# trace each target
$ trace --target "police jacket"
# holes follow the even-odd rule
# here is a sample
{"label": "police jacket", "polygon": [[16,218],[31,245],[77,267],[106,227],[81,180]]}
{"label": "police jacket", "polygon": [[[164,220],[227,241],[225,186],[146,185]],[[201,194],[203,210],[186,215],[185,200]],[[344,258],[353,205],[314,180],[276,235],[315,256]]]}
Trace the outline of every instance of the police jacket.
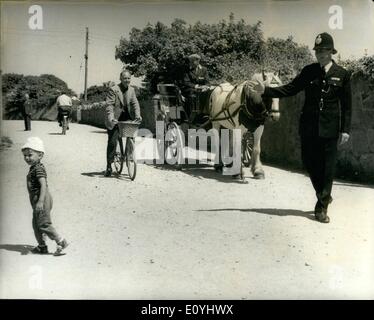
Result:
{"label": "police jacket", "polygon": [[345,69],[339,66],[333,61],[332,65],[326,74],[319,63],[314,63],[304,67],[300,74],[290,83],[286,85],[274,88],[268,87],[265,88],[264,96],[281,98],[282,97],[292,96],[305,89],[305,102],[300,116],[299,129],[299,134],[307,136],[316,136],[328,138],[334,138],[338,137],[340,132],[350,133],[351,117],[351,103],[350,76],[349,72]]}

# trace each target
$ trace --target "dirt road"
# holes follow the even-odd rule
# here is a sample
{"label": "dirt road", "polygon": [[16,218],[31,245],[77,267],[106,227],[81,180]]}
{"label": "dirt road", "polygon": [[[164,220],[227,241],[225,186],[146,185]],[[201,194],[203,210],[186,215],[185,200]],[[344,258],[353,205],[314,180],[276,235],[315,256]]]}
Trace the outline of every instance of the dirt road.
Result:
{"label": "dirt road", "polygon": [[[309,179],[301,174],[265,166],[266,180],[252,180],[248,169],[248,184],[239,183],[216,173],[210,165],[196,165],[179,172],[169,165],[159,166],[141,164],[135,181],[131,182],[126,176],[106,178],[102,175],[105,165],[106,131],[86,125],[72,124],[67,136],[62,136],[56,123],[32,121],[32,132],[24,132],[22,121],[2,121],[3,134],[10,137],[14,143],[11,148],[0,152],[1,174],[0,298],[99,299],[310,299],[374,298],[374,187],[352,184],[340,181],[333,186],[334,200],[329,209],[330,224],[322,224],[315,221],[312,212],[315,202]],[[71,243],[65,256],[58,257],[27,254],[28,249],[35,244],[31,223],[31,210],[28,200],[25,181],[28,168],[22,157],[20,148],[30,135],[44,139],[46,153],[43,162],[47,169],[49,187],[54,199],[52,215],[55,226]],[[54,250],[56,244],[49,242],[50,251]]]}

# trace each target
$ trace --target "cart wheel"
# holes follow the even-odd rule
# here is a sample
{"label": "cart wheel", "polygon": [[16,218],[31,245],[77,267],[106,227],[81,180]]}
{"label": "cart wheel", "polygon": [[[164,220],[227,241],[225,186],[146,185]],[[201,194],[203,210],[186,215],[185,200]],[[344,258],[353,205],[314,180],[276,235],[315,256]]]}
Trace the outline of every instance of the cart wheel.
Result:
{"label": "cart wheel", "polygon": [[118,173],[116,174],[121,174],[121,173],[123,169],[124,156],[123,147],[123,143],[122,138],[119,138],[117,145],[115,154],[114,158],[114,162],[113,162],[115,170]]}
{"label": "cart wheel", "polygon": [[134,180],[136,175],[136,168],[137,168],[135,152],[135,146],[134,139],[132,138],[127,138],[126,147],[126,165],[128,169],[128,173],[131,180]]}
{"label": "cart wheel", "polygon": [[251,163],[251,156],[253,145],[253,139],[252,135],[248,132],[243,136],[242,147],[242,164],[246,167],[250,167]]}
{"label": "cart wheel", "polygon": [[167,134],[165,137],[165,159],[174,158],[178,162],[182,154],[181,153],[182,149],[184,145],[184,141],[181,134],[181,130],[175,122],[172,122],[167,125]]}

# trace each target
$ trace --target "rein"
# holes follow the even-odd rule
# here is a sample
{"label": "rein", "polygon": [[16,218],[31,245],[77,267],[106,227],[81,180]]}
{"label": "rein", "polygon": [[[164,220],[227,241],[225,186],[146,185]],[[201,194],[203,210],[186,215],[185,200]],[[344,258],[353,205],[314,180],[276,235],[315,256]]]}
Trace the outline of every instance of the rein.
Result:
{"label": "rein", "polygon": [[[229,92],[225,99],[224,103],[221,110],[214,117],[209,120],[213,121],[217,121],[228,120],[235,127],[235,123],[233,119],[240,111],[246,103],[246,98],[244,94],[244,104],[243,101],[243,92],[242,90],[241,99],[241,103],[231,114],[229,109],[232,105],[236,103],[235,101],[230,101],[230,99],[233,93],[238,87],[240,85],[235,85],[233,89]],[[243,89],[245,85],[247,81],[246,80],[243,84]],[[224,117],[219,117],[222,113]],[[211,105],[210,110],[212,107]]]}

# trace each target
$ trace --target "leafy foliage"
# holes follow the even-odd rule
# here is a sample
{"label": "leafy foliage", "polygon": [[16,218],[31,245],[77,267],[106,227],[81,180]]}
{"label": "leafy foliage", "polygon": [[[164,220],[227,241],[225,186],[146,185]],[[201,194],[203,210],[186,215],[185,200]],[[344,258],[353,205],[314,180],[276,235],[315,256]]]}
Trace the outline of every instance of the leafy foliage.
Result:
{"label": "leafy foliage", "polygon": [[370,55],[372,56],[365,56],[357,60],[348,59],[339,61],[339,63],[352,73],[358,72],[363,74],[366,78],[372,81],[374,81],[374,55]]}
{"label": "leafy foliage", "polygon": [[313,59],[312,55],[307,46],[301,46],[294,42],[292,36],[290,36],[285,40],[277,38],[268,38],[266,45],[266,55],[264,64],[269,71],[279,71],[281,75],[282,80],[286,82],[292,79],[296,74],[300,72],[302,68],[308,64],[312,63]]}
{"label": "leafy foliage", "polygon": [[96,85],[92,86],[87,89],[87,101],[91,103],[105,100],[105,98],[109,90],[111,84],[105,84],[98,86]]}
{"label": "leafy foliage", "polygon": [[285,40],[270,38],[265,42],[260,21],[252,25],[246,24],[244,20],[235,21],[234,14],[230,14],[229,21],[223,20],[215,24],[206,24],[198,22],[193,25],[188,25],[182,19],[175,19],[169,27],[158,21],[155,25],[147,24],[143,30],[132,28],[128,39],[122,38],[116,49],[116,58],[121,60],[136,76],[145,76],[145,81],[150,83],[150,87],[154,92],[157,83],[161,81],[168,82],[178,82],[187,63],[186,58],[189,54],[196,53],[200,54],[202,64],[207,67],[210,79],[215,83],[226,80],[234,82],[250,78],[255,71],[259,72],[263,69],[281,70],[285,77],[289,78],[303,66],[312,61],[312,56],[307,47],[296,44],[291,37]]}
{"label": "leafy foliage", "polygon": [[48,110],[54,103],[61,90],[71,95],[76,95],[73,91],[69,89],[66,83],[62,80],[53,75],[45,74],[38,76],[22,76],[24,75],[10,73],[2,75],[2,91],[3,97],[4,119],[21,119],[20,109],[25,100],[25,94],[28,93],[30,97],[30,102],[34,113],[39,115],[43,113],[44,110]]}

